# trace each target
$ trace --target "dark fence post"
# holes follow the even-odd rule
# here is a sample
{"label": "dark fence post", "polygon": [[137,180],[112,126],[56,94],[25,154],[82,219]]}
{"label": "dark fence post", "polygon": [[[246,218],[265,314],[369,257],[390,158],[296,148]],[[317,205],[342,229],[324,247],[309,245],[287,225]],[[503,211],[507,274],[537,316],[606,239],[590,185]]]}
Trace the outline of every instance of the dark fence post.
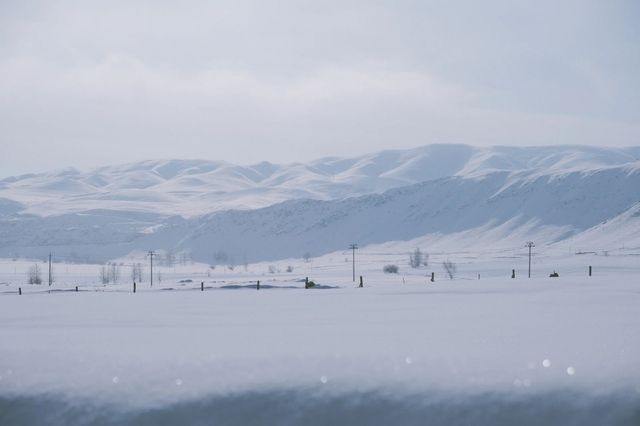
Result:
{"label": "dark fence post", "polygon": [[256,289],[259,290],[260,290],[260,282],[258,279]]}
{"label": "dark fence post", "polygon": [[309,287],[309,281],[307,276],[305,279],[305,289],[308,289]]}
{"label": "dark fence post", "polygon": [[22,295],[22,291],[20,287],[19,286],[18,293],[20,295]]}
{"label": "dark fence post", "polygon": [[359,288],[363,288],[363,278],[361,275],[360,278]]}
{"label": "dark fence post", "polygon": [[592,274],[592,266],[589,266],[589,275],[591,278]]}
{"label": "dark fence post", "polygon": [[75,291],[78,292],[78,286],[75,286]]}
{"label": "dark fence post", "polygon": [[201,282],[201,291],[204,291],[204,282]]}
{"label": "dark fence post", "polygon": [[435,281],[435,272],[433,272],[431,273],[431,277],[430,281],[433,282]]}
{"label": "dark fence post", "polygon": [[512,269],[512,273],[511,278],[514,279],[516,278],[516,274],[515,269]]}
{"label": "dark fence post", "polygon": [[133,293],[136,293],[136,283],[134,280],[133,285]]}

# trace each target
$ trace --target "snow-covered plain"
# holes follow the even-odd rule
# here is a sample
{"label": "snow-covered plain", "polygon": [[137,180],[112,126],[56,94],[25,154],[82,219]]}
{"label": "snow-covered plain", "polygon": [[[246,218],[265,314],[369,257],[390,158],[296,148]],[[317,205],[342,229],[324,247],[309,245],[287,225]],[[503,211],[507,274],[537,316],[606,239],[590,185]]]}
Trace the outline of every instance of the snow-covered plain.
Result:
{"label": "snow-covered plain", "polygon": [[[526,278],[527,259],[524,247],[490,252],[459,251],[431,252],[429,266],[414,270],[407,265],[409,245],[393,244],[364,247],[356,252],[357,274],[364,276],[364,288],[356,288],[351,278],[351,252],[335,252],[306,262],[297,258],[237,267],[232,271],[221,265],[212,270],[205,263],[159,268],[163,280],[150,289],[147,275],[133,295],[123,258],[122,284],[97,284],[98,265],[54,264],[56,281],[52,287],[24,284],[29,261],[2,260],[0,266],[0,424],[109,424],[468,424],[637,425],[640,421],[640,249],[626,248],[604,253],[582,253],[568,247],[535,247],[532,279]],[[449,258],[459,267],[453,281],[445,276],[441,263]],[[316,281],[322,288],[304,290],[304,276]],[[398,264],[399,274],[383,274],[383,265]],[[427,280],[432,270],[437,274],[434,284]],[[560,273],[560,278],[547,277],[554,270]],[[261,280],[262,290],[256,291],[255,280]],[[593,266],[594,276],[587,277],[588,266]],[[514,267],[518,277],[509,278]]]}

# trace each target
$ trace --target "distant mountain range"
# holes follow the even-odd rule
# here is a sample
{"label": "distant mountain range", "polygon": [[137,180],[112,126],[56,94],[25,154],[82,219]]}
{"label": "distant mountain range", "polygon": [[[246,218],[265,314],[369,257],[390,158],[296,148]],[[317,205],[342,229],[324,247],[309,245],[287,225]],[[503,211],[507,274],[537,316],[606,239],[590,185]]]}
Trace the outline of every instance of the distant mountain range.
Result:
{"label": "distant mountain range", "polygon": [[327,158],[304,164],[278,165],[262,163],[248,167],[196,160],[149,161],[127,165],[105,167],[86,172],[70,170],[12,177],[0,181],[0,256],[41,256],[52,250],[66,258],[100,261],[147,249],[189,252],[194,259],[210,263],[221,250],[236,258],[254,261],[303,256],[306,251],[316,255],[342,249],[353,240],[363,245],[433,236],[463,245],[508,244],[510,235],[529,236],[551,244],[572,238],[587,246],[592,241],[615,246],[618,237],[640,246],[640,147],[614,149],[570,146],[517,148],[513,147],[476,148],[464,145],[432,145],[414,149],[387,151],[351,158]]}
{"label": "distant mountain range", "polygon": [[481,148],[464,145],[430,145],[413,149],[384,151],[352,158],[324,158],[312,162],[281,165],[265,162],[248,166],[201,160],[147,161],[117,166],[103,167],[84,172],[70,169],[11,177],[0,180],[0,212],[21,212],[45,216],[99,209],[132,212],[145,212],[190,217],[228,209],[254,209],[293,199],[335,200],[374,193],[435,179],[454,176],[470,178],[497,171],[516,172],[528,171],[549,172],[564,172],[627,164],[640,160],[640,147],[614,149],[576,146],[530,147],[495,147]]}

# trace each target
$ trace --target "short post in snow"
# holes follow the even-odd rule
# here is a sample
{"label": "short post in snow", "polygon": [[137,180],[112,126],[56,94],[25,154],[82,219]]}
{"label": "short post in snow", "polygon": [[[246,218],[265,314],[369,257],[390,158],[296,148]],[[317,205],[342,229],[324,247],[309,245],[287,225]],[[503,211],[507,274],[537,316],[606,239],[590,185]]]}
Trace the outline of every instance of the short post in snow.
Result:
{"label": "short post in snow", "polygon": [[478,279],[479,281],[481,276],[479,273],[478,275]]}
{"label": "short post in snow", "polygon": [[20,286],[18,290],[18,295],[22,295],[22,291]]}
{"label": "short post in snow", "polygon": [[201,282],[201,291],[204,291],[204,282]]}
{"label": "short post in snow", "polygon": [[133,285],[133,293],[136,293],[136,283],[134,280]]}
{"label": "short post in snow", "polygon": [[431,277],[430,281],[432,282],[435,282],[435,272],[433,272],[431,273]]}
{"label": "short post in snow", "polygon": [[591,278],[592,275],[592,266],[589,266],[589,271],[588,273]]}
{"label": "short post in snow", "polygon": [[307,276],[305,279],[305,289],[308,289],[309,287],[309,283],[308,285],[309,281]]}
{"label": "short post in snow", "polygon": [[512,273],[511,278],[513,279],[517,278],[516,277],[515,269],[512,269]]}
{"label": "short post in snow", "polygon": [[78,286],[75,286],[75,292],[78,292]]}
{"label": "short post in snow", "polygon": [[359,288],[363,288],[363,278],[364,277],[360,276]]}
{"label": "short post in snow", "polygon": [[260,281],[258,280],[257,282],[256,289],[259,290],[260,290]]}

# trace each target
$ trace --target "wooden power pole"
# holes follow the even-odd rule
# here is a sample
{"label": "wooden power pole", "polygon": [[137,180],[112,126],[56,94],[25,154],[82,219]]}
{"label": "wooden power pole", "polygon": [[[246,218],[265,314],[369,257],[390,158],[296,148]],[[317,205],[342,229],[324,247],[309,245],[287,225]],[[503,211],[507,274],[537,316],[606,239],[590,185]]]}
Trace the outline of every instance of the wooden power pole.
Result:
{"label": "wooden power pole", "polygon": [[150,258],[150,285],[152,288],[153,284],[153,257],[156,255],[154,251],[152,250],[151,249],[148,253],[148,254]]}
{"label": "wooden power pole", "polygon": [[52,255],[53,254],[49,253],[48,268],[48,285],[51,286],[53,281],[52,272]]}
{"label": "wooden power pole", "polygon": [[353,282],[357,281],[356,280],[355,267],[355,250],[358,249],[358,245],[355,243],[352,244],[351,243],[349,247],[352,251],[352,264],[353,278]]}
{"label": "wooden power pole", "polygon": [[535,247],[534,243],[530,241],[525,244],[525,247],[528,247],[528,277],[531,278],[531,262],[532,248]]}

